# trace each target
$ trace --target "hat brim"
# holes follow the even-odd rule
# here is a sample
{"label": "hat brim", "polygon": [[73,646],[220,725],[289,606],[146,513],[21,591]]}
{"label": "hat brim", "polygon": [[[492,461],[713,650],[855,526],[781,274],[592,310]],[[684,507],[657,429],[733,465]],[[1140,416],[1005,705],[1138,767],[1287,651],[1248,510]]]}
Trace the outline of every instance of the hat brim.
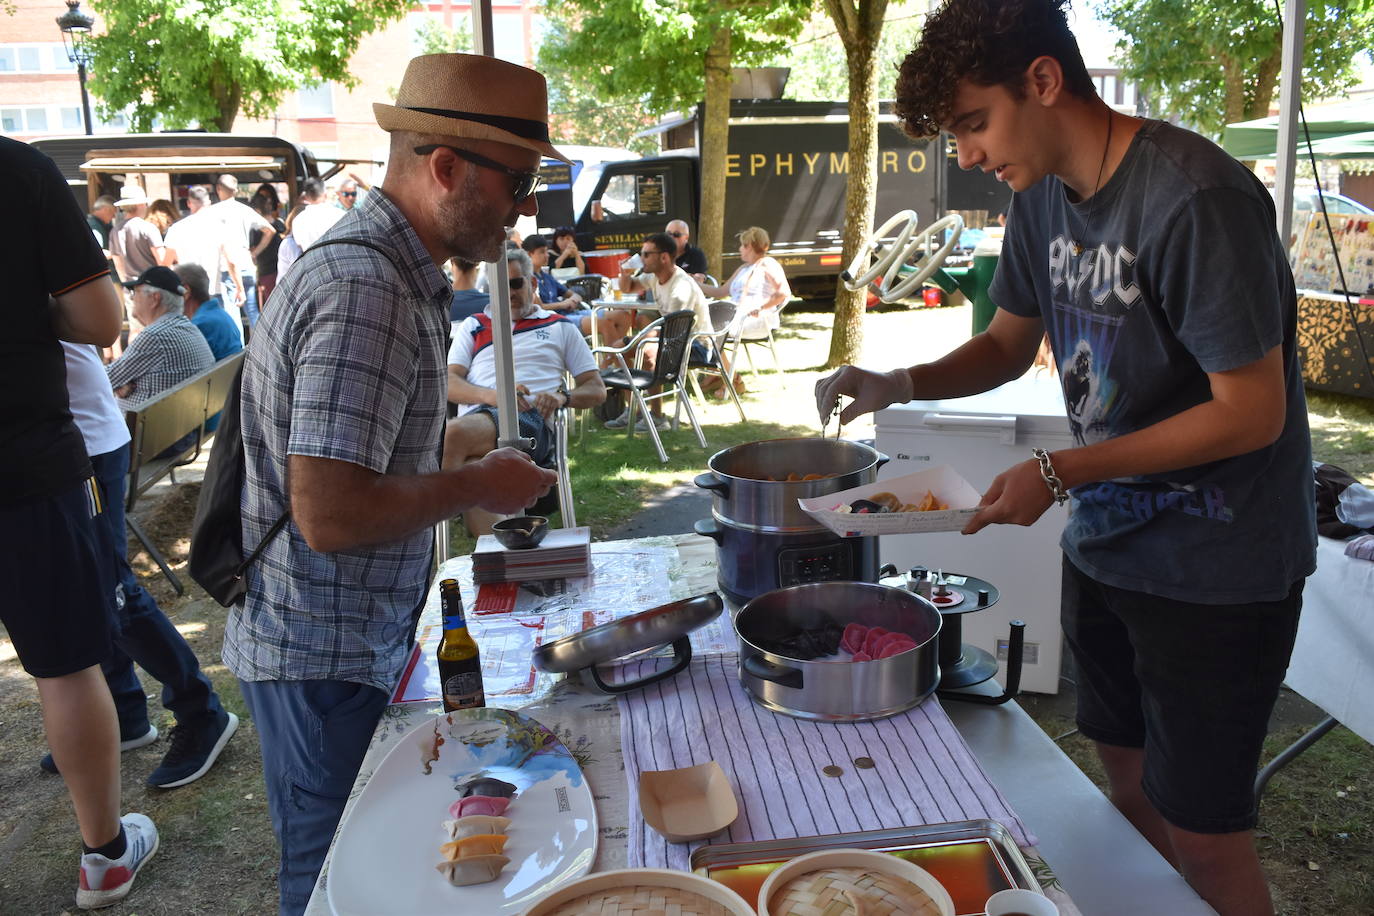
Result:
{"label": "hat brim", "polygon": [[143,204],[147,204],[151,202],[150,198],[144,197],[139,198],[123,198],[115,201],[114,206],[119,207]]}
{"label": "hat brim", "polygon": [[542,155],[570,164],[571,160],[549,143],[526,138],[497,127],[462,119],[446,117],[381,103],[373,103],[373,109],[378,125],[385,131],[403,130],[426,134],[438,134],[457,138],[489,140],[536,151]]}

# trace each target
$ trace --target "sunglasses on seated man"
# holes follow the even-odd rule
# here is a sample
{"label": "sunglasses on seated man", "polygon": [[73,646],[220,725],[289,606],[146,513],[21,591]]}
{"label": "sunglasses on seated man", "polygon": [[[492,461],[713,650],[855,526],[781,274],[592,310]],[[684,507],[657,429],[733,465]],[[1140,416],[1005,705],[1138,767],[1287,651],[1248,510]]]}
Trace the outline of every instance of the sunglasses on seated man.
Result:
{"label": "sunglasses on seated man", "polygon": [[428,144],[415,147],[414,152],[419,155],[427,155],[441,148],[449,150],[460,158],[479,166],[505,174],[512,179],[512,195],[517,206],[540,188],[542,184],[541,176],[536,172],[526,172],[513,169],[501,163],[470,151],[444,144]]}

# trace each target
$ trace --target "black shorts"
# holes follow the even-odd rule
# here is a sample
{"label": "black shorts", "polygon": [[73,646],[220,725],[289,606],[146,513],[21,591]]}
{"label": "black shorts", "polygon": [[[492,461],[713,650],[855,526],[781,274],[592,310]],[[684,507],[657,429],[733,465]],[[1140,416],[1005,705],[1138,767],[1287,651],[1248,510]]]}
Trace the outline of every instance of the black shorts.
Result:
{"label": "black shorts", "polygon": [[100,509],[101,491],[92,478],[53,496],[0,507],[0,581],[6,582],[5,595],[0,600],[0,622],[5,626],[23,668],[35,678],[61,677],[103,662],[110,655],[115,573],[111,552],[101,548],[95,515]]}
{"label": "black shorts", "polygon": [[[552,467],[554,462],[554,432],[537,410],[520,411],[519,418],[519,436],[533,439],[535,444],[531,456],[535,463],[543,467]],[[499,429],[497,408],[487,405],[481,405],[470,413],[483,413],[490,417],[493,424]]]}
{"label": "black shorts", "polygon": [[1304,580],[1297,582],[1284,600],[1236,605],[1202,605],[1115,588],[1090,579],[1065,558],[1062,579],[1062,613],[1065,636],[1077,666],[1077,726],[1083,735],[1102,744],[1144,749],[1142,789],[1166,822],[1196,833],[1226,833],[1253,829],[1258,815],[1253,785],[1270,715],[1286,671],[1296,635]]}

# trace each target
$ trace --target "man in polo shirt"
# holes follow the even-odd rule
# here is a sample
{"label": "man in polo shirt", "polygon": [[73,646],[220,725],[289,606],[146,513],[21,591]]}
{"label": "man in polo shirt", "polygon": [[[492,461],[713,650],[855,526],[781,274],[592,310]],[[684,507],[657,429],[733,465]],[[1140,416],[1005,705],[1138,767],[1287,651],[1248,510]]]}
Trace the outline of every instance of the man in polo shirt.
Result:
{"label": "man in polo shirt", "polygon": [[[536,441],[532,457],[540,466],[550,466],[554,459],[555,440],[549,420],[561,407],[590,408],[603,403],[607,392],[588,344],[576,327],[533,301],[534,268],[528,254],[513,251],[508,254],[513,330],[512,356],[518,393],[519,435]],[[448,400],[458,406],[458,418],[447,423],[444,444],[444,467],[456,468],[482,457],[496,448],[498,405],[490,307],[457,325],[448,357]],[[497,516],[475,509],[464,513],[464,523],[473,536],[490,533]],[[565,387],[565,375],[572,377],[572,388]]]}
{"label": "man in polo shirt", "polygon": [[476,506],[496,513],[520,512],[549,491],[557,477],[514,448],[501,448],[457,470],[440,469],[451,292],[440,267],[447,258],[494,261],[502,251],[506,226],[538,210],[534,197],[541,155],[569,161],[548,142],[547,85],[538,72],[475,54],[432,54],[410,61],[394,105],[374,104],[378,125],[391,134],[387,179],[282,276],[245,360],[242,382],[242,430],[246,464],[242,543],[257,547],[284,511],[291,517],[248,568],[246,604],[229,610],[222,658],[238,679],[260,738],[269,806],[280,847],[280,912],[303,912],[378,719],[410,649],[430,574],[434,525]]}
{"label": "man in polo shirt", "polygon": [[184,288],[175,272],[166,267],[154,267],[124,285],[132,291],[134,317],[144,325],[144,331],[138,335],[123,354],[106,367],[108,377],[117,397],[129,401],[142,402],[154,397],[212,366],[216,360],[203,335],[184,314]]}
{"label": "man in polo shirt", "polygon": [[696,279],[703,279],[707,271],[707,260],[703,250],[689,244],[690,231],[686,222],[676,218],[668,223],[664,231],[674,242],[674,264]]}
{"label": "man in polo shirt", "polygon": [[184,313],[201,333],[209,346],[216,362],[242,351],[241,328],[225,310],[220,296],[211,294],[209,289],[210,277],[202,266],[194,263],[177,264],[174,270],[184,287]]}

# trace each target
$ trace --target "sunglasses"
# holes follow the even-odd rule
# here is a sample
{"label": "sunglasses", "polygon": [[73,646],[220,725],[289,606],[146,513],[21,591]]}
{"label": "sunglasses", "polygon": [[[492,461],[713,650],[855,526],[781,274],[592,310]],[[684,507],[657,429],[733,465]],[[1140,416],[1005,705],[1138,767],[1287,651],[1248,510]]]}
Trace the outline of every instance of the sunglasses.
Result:
{"label": "sunglasses", "polygon": [[357,196],[357,192],[339,192],[339,197],[356,198]]}
{"label": "sunglasses", "polygon": [[525,278],[522,277],[509,278],[509,288],[513,290],[519,290],[523,288],[525,284]]}
{"label": "sunglasses", "polygon": [[681,238],[687,234],[683,232],[669,232],[668,235],[675,238]]}
{"label": "sunglasses", "polygon": [[414,152],[419,155],[427,155],[441,148],[449,150],[460,158],[484,168],[502,173],[512,179],[512,192],[514,203],[518,205],[541,188],[542,180],[538,172],[525,172],[516,170],[496,161],[467,150],[443,144],[428,144],[415,147]]}
{"label": "sunglasses", "polygon": [[666,254],[666,252],[662,252],[657,250],[651,249],[646,250],[640,250],[641,257],[647,257],[651,255],[657,255]]}

